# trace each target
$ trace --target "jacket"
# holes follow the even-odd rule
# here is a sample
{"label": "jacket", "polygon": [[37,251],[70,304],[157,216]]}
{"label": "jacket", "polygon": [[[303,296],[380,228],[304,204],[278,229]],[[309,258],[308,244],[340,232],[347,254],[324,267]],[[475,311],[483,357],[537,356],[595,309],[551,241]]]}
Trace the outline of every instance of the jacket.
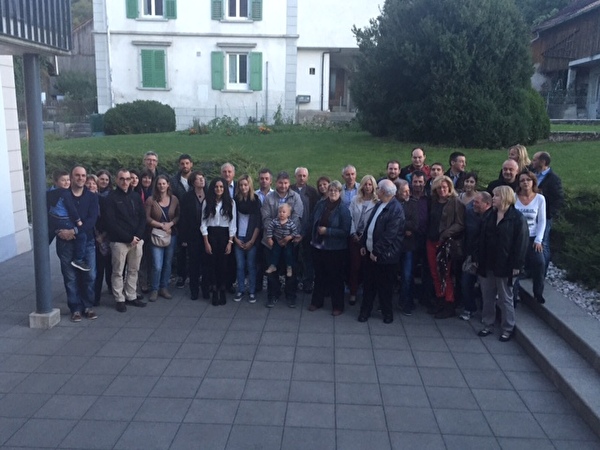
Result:
{"label": "jacket", "polygon": [[544,195],[546,202],[546,216],[547,220],[556,217],[564,202],[564,191],[562,185],[561,179],[550,169],[538,187],[540,191],[540,193]]}
{"label": "jacket", "polygon": [[[263,226],[263,230],[267,228],[271,220],[277,217],[280,197],[278,191],[273,191],[266,196],[261,208],[261,214]],[[298,229],[302,231],[302,217],[304,210],[304,206],[301,198],[299,194],[293,190],[289,189],[285,198],[285,203],[289,204],[291,208],[291,214],[290,218],[295,224]],[[266,239],[266,235],[263,235],[263,244],[267,246]]]}
{"label": "jacket", "polygon": [[146,213],[140,197],[136,192],[125,192],[118,187],[110,192],[103,203],[102,213],[104,226],[111,242],[129,243],[132,242],[134,237],[143,238],[146,225]]}
{"label": "jacket", "polygon": [[316,205],[320,198],[319,194],[315,188],[309,185],[305,185],[301,190],[296,185],[292,185],[290,189],[299,194],[303,204],[303,210],[301,223],[302,227],[300,230],[302,234],[309,234],[310,226],[310,218],[314,210]]}
{"label": "jacket", "polygon": [[440,222],[439,233],[440,231],[440,241],[445,241],[449,238],[462,238],[465,226],[464,221],[465,207],[463,203],[456,197],[450,197],[443,210]]}
{"label": "jacket", "polygon": [[340,205],[332,211],[329,217],[329,225],[326,229],[326,235],[318,235],[317,228],[327,205],[327,200],[318,202],[310,219],[311,229],[311,244],[318,242],[321,244],[318,248],[325,250],[342,250],[347,249],[349,235],[351,229],[352,221],[349,209],[340,201]]}
{"label": "jacket", "polygon": [[[392,198],[383,209],[377,219],[373,232],[373,249],[372,254],[377,257],[377,264],[398,264],[400,260],[400,256],[402,249],[402,244],[404,235],[405,221],[404,211],[400,203],[396,198]],[[367,222],[364,233],[361,239],[361,246],[366,248],[367,233],[374,216],[379,208],[378,204],[373,210]]]}
{"label": "jacket", "polygon": [[[151,228],[157,228],[152,226],[152,222],[163,222],[163,211],[159,204],[154,200],[153,195],[146,200],[145,207],[147,225]],[[180,216],[180,208],[179,201],[175,195],[171,195],[171,197],[168,212],[168,221],[173,222],[173,226],[171,230],[173,235],[177,235],[177,226]]]}
{"label": "jacket", "polygon": [[478,274],[485,277],[488,270],[493,270],[494,276],[502,278],[512,278],[512,270],[522,270],[525,261],[525,257],[529,243],[529,234],[526,220],[520,212],[512,206],[506,211],[503,219],[497,225],[497,210],[490,210],[483,216],[477,239],[477,244],[472,260],[478,264]]}
{"label": "jacket", "polygon": [[[261,208],[261,204],[258,196],[255,196],[254,200],[251,205],[251,211],[248,215],[248,226],[246,232],[246,238],[251,239],[256,229],[260,231],[262,227]],[[237,210],[236,221],[237,219],[237,231],[236,236],[239,237],[239,225],[240,217],[241,213],[239,208],[240,200],[235,199]]]}
{"label": "jacket", "polygon": [[202,209],[203,201],[201,204],[193,188],[184,195],[184,196],[180,205],[180,212],[179,233],[181,242],[190,243],[197,243],[202,241],[202,238],[200,228],[202,221]]}
{"label": "jacket", "polygon": [[[176,196],[180,203],[182,202],[184,195],[188,192],[184,186],[181,181],[181,172],[177,172],[175,175],[170,178],[170,185],[172,194]],[[189,190],[193,190],[193,186],[189,186]]]}
{"label": "jacket", "polygon": [[[416,246],[416,234],[419,227],[418,208],[418,203],[416,199],[411,197],[405,202],[401,202],[405,217],[405,229],[402,252],[410,252],[415,250]],[[409,231],[411,232],[410,237],[405,233]]]}

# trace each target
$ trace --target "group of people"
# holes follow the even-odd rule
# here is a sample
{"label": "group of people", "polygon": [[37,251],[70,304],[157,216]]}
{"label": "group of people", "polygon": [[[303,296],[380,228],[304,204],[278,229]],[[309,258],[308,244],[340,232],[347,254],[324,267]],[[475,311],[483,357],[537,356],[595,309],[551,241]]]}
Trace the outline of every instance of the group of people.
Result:
{"label": "group of people", "polygon": [[[560,178],[550,169],[550,154],[538,151],[530,162],[525,146],[512,146],[498,178],[479,192],[477,172],[466,172],[466,156],[458,151],[450,154],[448,171],[439,161],[428,166],[423,148],[412,149],[411,164],[403,168],[397,160],[388,161],[386,176],[378,180],[367,174],[358,181],[356,168],[349,164],[341,170],[342,182],[323,176],[311,187],[308,168],[298,167],[291,178],[284,170],[275,175],[266,167],[258,173],[258,189],[254,189],[252,177],[246,174],[236,179],[234,164],[226,163],[208,185],[203,172],[194,171],[190,155],[180,155],[178,172],[170,177],[158,167],[158,154],[146,152],[143,171],[122,169],[117,172],[113,190],[111,174],[104,170],[89,176],[83,167],[55,174],[55,188],[48,192],[50,236],[55,237],[73,322],[98,317],[92,308],[99,303],[104,280],[113,294],[118,312],[125,312],[128,305],[145,308],[144,293],[150,302],[172,297],[169,287],[173,265],[176,269],[176,288],[183,288],[189,278],[190,299],[208,298],[214,306],[226,304],[228,291],[237,303],[245,298],[253,304],[267,277],[267,307],[272,308],[283,294],[289,307],[295,307],[298,288],[312,295],[308,311],[321,309],[329,296],[334,317],[362,297],[357,321],[366,322],[377,307],[385,324],[393,321],[395,305],[405,316],[411,316],[417,298],[438,320],[455,316],[458,303],[464,307],[460,318],[468,321],[478,309],[476,285],[481,289],[482,336],[492,334],[497,304],[502,312],[501,341],[510,340],[515,326],[514,306],[520,278],[532,277],[534,298],[543,304],[544,279],[550,257],[549,232],[564,198]],[[400,293],[397,302],[392,301],[396,290]]]}

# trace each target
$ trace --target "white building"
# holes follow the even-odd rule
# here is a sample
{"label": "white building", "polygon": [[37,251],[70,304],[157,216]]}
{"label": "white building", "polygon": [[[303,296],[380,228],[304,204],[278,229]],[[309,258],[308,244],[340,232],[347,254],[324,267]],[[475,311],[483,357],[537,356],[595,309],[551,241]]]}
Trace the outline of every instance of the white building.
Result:
{"label": "white building", "polygon": [[284,118],[296,118],[311,112],[352,110],[348,76],[353,54],[358,50],[351,30],[353,25],[362,27],[379,14],[379,4],[384,1],[336,0],[93,0],[99,113],[103,113],[116,104],[138,100],[155,100],[173,107],[177,116],[177,128],[182,129],[191,125],[195,118],[203,122],[225,115],[238,118],[242,124],[251,119],[272,121],[274,113],[280,108]]}

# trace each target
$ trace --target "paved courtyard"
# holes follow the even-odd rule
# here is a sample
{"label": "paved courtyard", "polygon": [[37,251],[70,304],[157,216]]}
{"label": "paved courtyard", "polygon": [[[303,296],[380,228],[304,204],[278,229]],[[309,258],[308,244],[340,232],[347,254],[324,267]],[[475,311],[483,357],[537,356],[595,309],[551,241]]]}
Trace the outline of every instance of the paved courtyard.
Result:
{"label": "paved courtyard", "polygon": [[599,449],[600,441],[515,341],[500,343],[496,337],[478,338],[474,331],[478,324],[451,319],[436,321],[419,309],[411,318],[397,315],[393,324],[385,326],[376,313],[365,325],[356,321],[358,306],[348,307],[344,314],[334,319],[328,310],[307,312],[309,297],[300,295],[296,310],[281,302],[270,310],[264,307],[264,294],[254,306],[244,301],[214,308],[205,301],[190,301],[187,289],[172,289],[174,297],[118,314],[109,295],[105,293],[95,321],[70,322],[56,256],[52,251],[52,296],[63,314],[60,324],[51,330],[28,329],[28,314],[35,309],[33,259],[31,252],[0,264],[0,447],[7,448],[156,449],[460,449]]}

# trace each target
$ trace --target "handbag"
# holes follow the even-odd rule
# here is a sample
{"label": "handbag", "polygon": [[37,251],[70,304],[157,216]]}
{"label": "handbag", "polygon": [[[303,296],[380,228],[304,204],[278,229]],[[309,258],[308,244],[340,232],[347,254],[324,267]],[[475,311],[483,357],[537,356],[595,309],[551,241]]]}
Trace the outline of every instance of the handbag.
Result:
{"label": "handbag", "polygon": [[[171,234],[164,230],[159,228],[153,228],[151,232],[151,242],[154,246],[159,247],[169,247],[171,240]],[[163,210],[157,202],[155,202],[159,207],[165,220],[168,220]]]}

